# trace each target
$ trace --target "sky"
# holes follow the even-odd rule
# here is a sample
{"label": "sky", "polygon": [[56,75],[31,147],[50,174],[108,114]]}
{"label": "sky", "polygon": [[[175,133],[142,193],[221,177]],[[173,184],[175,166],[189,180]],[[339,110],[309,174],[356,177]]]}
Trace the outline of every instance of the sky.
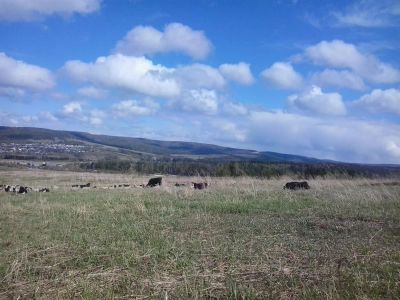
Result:
{"label": "sky", "polygon": [[379,164],[400,164],[400,2],[396,0],[373,1],[247,0],[0,0],[0,125],[37,127],[123,136],[208,143],[239,148],[287,153],[348,162]]}

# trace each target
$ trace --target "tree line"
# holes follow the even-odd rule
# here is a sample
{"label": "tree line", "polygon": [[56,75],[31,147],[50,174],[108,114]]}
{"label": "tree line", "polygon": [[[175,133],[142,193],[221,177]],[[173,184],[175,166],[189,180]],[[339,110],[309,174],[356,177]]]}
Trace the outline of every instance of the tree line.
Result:
{"label": "tree line", "polygon": [[347,178],[362,177],[387,177],[400,176],[400,168],[387,166],[373,166],[353,164],[346,164],[320,163],[316,164],[304,163],[270,163],[254,161],[233,161],[195,160],[179,158],[180,159],[150,159],[137,161],[133,161],[117,159],[104,159],[93,162],[83,162],[79,164],[80,169],[87,170],[97,170],[126,173],[151,174],[163,174],[187,176],[246,176],[268,178],[277,178],[285,175],[293,177],[306,178],[306,179],[330,177],[343,177]]}

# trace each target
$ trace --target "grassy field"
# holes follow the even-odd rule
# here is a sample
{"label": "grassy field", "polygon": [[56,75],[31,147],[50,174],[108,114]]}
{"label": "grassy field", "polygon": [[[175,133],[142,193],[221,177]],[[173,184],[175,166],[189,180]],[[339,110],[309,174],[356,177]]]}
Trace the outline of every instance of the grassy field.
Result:
{"label": "grassy field", "polygon": [[[30,193],[22,196],[0,192],[0,299],[64,299],[73,298],[96,299],[112,298],[129,299],[185,299],[189,298],[226,299],[395,299],[400,297],[400,180],[310,180],[311,190],[294,192],[281,189],[287,180],[262,180],[246,178],[207,178],[211,185],[207,190],[193,190],[188,187],[173,187],[174,182],[190,182],[192,178],[166,177],[163,187],[150,189],[132,188],[108,189],[104,187],[122,183],[144,184],[147,179],[128,175],[34,171],[0,171],[0,184],[22,184],[34,187],[50,187],[51,193]],[[71,184],[88,182],[96,185],[97,189],[73,190]]]}

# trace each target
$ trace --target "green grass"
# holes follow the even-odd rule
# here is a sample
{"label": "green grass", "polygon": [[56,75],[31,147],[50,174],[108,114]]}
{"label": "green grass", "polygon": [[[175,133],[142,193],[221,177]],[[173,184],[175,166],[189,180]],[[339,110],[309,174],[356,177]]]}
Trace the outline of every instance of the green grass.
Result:
{"label": "green grass", "polygon": [[187,179],[166,178],[166,185],[158,189],[105,189],[73,190],[68,187],[78,181],[90,181],[101,187],[117,182],[144,182],[144,178],[129,176],[77,173],[16,172],[1,174],[0,183],[26,182],[33,186],[51,185],[51,192],[20,195],[0,194],[0,298],[33,298],[56,299],[74,298],[95,299],[103,298],[174,299],[200,298],[237,299],[295,298],[306,299],[394,299],[400,297],[400,186],[372,185],[370,181],[311,181],[312,190],[292,192],[282,190],[283,180],[229,179],[212,179],[210,189],[202,191],[173,187],[173,182]]}

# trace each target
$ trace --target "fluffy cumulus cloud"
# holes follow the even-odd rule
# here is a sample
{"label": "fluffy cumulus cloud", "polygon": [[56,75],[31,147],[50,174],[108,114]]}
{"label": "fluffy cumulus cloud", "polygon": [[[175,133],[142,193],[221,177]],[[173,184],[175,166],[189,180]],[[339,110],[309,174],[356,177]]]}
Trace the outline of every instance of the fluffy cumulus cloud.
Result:
{"label": "fluffy cumulus cloud", "polygon": [[63,106],[63,112],[65,115],[78,114],[82,112],[82,108],[81,103],[77,102],[69,102]]}
{"label": "fluffy cumulus cloud", "polygon": [[323,41],[315,45],[306,48],[304,56],[315,64],[338,68],[346,68],[350,69],[360,76],[371,82],[385,84],[400,82],[400,71],[389,64],[382,62],[373,55],[359,51],[355,45],[344,42],[340,40],[334,40],[332,41]]}
{"label": "fluffy cumulus cloud", "polygon": [[113,105],[112,108],[114,114],[121,117],[132,116],[142,116],[151,115],[155,113],[159,108],[159,104],[150,99],[145,99],[144,101],[132,100],[125,100],[120,102]]}
{"label": "fluffy cumulus cloud", "polygon": [[198,89],[209,89],[222,90],[226,85],[226,81],[218,69],[202,64],[194,64],[173,68],[169,68],[155,63],[143,56],[139,57],[116,54],[105,57],[100,57],[93,63],[86,63],[79,61],[68,61],[62,69],[62,72],[72,79],[79,82],[89,82],[99,87],[95,88],[92,87],[80,89],[79,92],[83,96],[96,95],[102,90],[99,88],[108,88],[121,89],[142,94],[153,97],[161,97],[171,99],[181,97],[187,90]]}
{"label": "fluffy cumulus cloud", "polygon": [[193,64],[189,65],[180,67],[175,71],[174,76],[180,83],[185,89],[200,89],[198,88],[213,89],[220,90],[224,88],[226,83],[224,78],[217,69],[203,64]]}
{"label": "fluffy cumulus cloud", "polygon": [[346,70],[339,70],[327,69],[323,71],[315,73],[311,78],[311,82],[316,85],[325,87],[325,86],[349,89],[361,91],[367,88],[362,78],[356,74],[350,71]]}
{"label": "fluffy cumulus cloud", "polygon": [[276,62],[270,67],[264,70],[261,74],[264,80],[273,86],[282,89],[289,89],[287,90],[295,89],[299,89],[303,84],[303,80],[301,75],[295,71],[290,63],[280,62]]}
{"label": "fluffy cumulus cloud", "polygon": [[344,9],[344,11],[337,11],[332,14],[336,20],[336,25],[340,26],[349,27],[355,26],[358,27],[386,27],[398,25],[398,19],[400,16],[400,3],[395,0],[383,0],[379,1],[369,0],[363,0],[361,1],[357,1]]}
{"label": "fluffy cumulus cloud", "polygon": [[385,112],[391,113],[395,114],[400,115],[400,90],[392,88],[387,90],[375,89],[371,93],[364,95],[354,102],[355,105],[362,108],[374,113]]}
{"label": "fluffy cumulus cloud", "polygon": [[250,85],[254,82],[254,78],[251,72],[249,64],[242,62],[241,62],[237,64],[223,64],[219,66],[219,70],[222,75],[227,79],[231,81],[233,81],[243,85]]}
{"label": "fluffy cumulus cloud", "polygon": [[16,60],[3,53],[0,53],[0,93],[4,95],[14,96],[23,95],[25,90],[41,91],[50,89],[54,87],[55,83],[52,73],[47,69],[34,65],[29,64],[19,60]]}
{"label": "fluffy cumulus cloud", "polygon": [[113,88],[120,88],[152,96],[167,97],[174,97],[179,95],[180,91],[179,85],[171,76],[174,70],[160,65],[153,64],[153,62],[144,57],[136,57],[118,54],[105,57],[100,57],[93,63],[86,63],[79,61],[69,61],[64,65],[63,70],[67,75],[75,80],[82,82],[90,82],[97,85]]}
{"label": "fluffy cumulus cloud", "polygon": [[287,101],[289,109],[298,111],[302,111],[316,114],[329,115],[337,116],[346,114],[346,108],[343,102],[340,94],[336,93],[323,93],[321,89],[317,86],[312,86],[312,87],[299,94],[289,96],[288,101]]}
{"label": "fluffy cumulus cloud", "polygon": [[116,52],[128,55],[141,55],[170,52],[177,52],[185,54],[195,59],[202,59],[206,58],[212,49],[212,45],[205,35],[202,31],[194,30],[188,26],[178,23],[172,23],[165,26],[164,31],[160,31],[150,26],[138,26],[129,31],[123,39],[117,43]]}
{"label": "fluffy cumulus cloud", "polygon": [[211,90],[203,89],[196,90],[190,90],[186,91],[182,97],[178,101],[173,104],[180,109],[185,111],[194,112],[211,115],[218,113],[219,102],[218,95],[215,91]]}
{"label": "fluffy cumulus cloud", "polygon": [[76,13],[79,14],[88,14],[99,10],[100,6],[101,0],[59,0],[55,1],[43,0],[0,0],[0,20],[7,21],[27,21],[39,19],[44,16],[57,15],[63,15],[68,16]]}

